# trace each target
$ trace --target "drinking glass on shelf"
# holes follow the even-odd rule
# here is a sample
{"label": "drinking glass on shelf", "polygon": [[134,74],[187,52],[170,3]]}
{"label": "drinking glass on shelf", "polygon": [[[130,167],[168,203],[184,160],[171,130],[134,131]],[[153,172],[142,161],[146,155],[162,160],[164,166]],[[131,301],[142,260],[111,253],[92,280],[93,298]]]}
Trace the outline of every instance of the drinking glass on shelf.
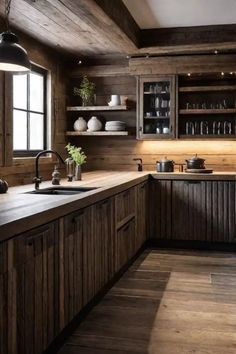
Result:
{"label": "drinking glass on shelf", "polygon": [[216,132],[218,135],[223,134],[223,122],[218,121],[217,123],[217,127]]}
{"label": "drinking glass on shelf", "polygon": [[157,122],[156,127],[156,134],[161,134],[162,132],[162,123],[161,122]]}
{"label": "drinking glass on shelf", "polygon": [[232,123],[227,121],[225,121],[223,127],[223,134],[232,134]]}
{"label": "drinking glass on shelf", "polygon": [[185,125],[186,136],[187,135],[194,135],[195,133],[194,123],[190,121],[187,121]]}
{"label": "drinking glass on shelf", "polygon": [[208,122],[206,121],[201,121],[200,124],[200,133],[201,135],[205,135],[209,134]]}

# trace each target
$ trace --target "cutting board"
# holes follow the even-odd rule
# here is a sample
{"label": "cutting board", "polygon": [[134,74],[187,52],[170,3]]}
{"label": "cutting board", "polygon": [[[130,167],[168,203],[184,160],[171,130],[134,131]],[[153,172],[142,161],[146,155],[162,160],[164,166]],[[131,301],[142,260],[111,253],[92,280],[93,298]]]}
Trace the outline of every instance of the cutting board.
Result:
{"label": "cutting board", "polygon": [[214,171],[211,169],[186,169],[185,172],[190,173],[207,173],[205,174],[209,173],[211,173]]}

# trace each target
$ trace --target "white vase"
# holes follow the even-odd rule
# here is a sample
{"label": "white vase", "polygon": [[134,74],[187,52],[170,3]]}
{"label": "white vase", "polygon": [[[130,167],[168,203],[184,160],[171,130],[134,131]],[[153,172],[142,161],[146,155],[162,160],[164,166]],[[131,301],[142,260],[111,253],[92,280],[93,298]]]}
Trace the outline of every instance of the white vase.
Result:
{"label": "white vase", "polygon": [[88,130],[89,131],[100,131],[102,128],[102,124],[99,119],[95,116],[92,116],[88,122],[87,124]]}
{"label": "white vase", "polygon": [[77,131],[81,131],[79,132],[86,131],[87,127],[87,123],[84,119],[83,117],[78,117],[78,118],[74,123],[74,130]]}

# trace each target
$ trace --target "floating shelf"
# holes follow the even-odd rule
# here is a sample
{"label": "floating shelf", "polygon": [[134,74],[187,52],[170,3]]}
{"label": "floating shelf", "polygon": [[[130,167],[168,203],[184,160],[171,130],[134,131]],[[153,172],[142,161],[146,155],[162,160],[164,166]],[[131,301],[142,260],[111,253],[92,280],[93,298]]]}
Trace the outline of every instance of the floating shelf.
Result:
{"label": "floating shelf", "polygon": [[170,117],[168,116],[149,116],[151,117],[146,116],[143,118],[148,120],[151,119],[170,119]]}
{"label": "floating shelf", "polygon": [[90,132],[86,131],[82,132],[72,131],[67,131],[66,134],[68,136],[126,136],[128,135],[128,131],[102,131]]}
{"label": "floating shelf", "polygon": [[170,94],[170,92],[165,91],[157,92],[153,92],[145,91],[144,94],[147,95],[153,95],[164,94],[162,95]]}
{"label": "floating shelf", "polygon": [[67,107],[67,111],[119,111],[123,110],[123,111],[127,110],[127,106],[125,105],[120,105],[116,106],[69,106]]}
{"label": "floating shelf", "polygon": [[236,91],[236,85],[223,85],[221,86],[201,86],[183,87],[179,87],[179,92],[202,92],[219,91]]}
{"label": "floating shelf", "polygon": [[180,109],[179,112],[181,114],[186,114],[184,115],[193,114],[229,114],[236,113],[236,108],[227,108],[223,109]]}

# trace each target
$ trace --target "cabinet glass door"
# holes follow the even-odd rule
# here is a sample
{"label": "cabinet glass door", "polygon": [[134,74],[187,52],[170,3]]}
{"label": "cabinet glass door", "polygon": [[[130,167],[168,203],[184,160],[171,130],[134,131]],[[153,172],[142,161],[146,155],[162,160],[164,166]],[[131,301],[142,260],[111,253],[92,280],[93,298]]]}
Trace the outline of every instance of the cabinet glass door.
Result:
{"label": "cabinet glass door", "polygon": [[140,78],[139,97],[138,124],[138,138],[143,139],[169,139],[174,137],[174,96],[174,78]]}

